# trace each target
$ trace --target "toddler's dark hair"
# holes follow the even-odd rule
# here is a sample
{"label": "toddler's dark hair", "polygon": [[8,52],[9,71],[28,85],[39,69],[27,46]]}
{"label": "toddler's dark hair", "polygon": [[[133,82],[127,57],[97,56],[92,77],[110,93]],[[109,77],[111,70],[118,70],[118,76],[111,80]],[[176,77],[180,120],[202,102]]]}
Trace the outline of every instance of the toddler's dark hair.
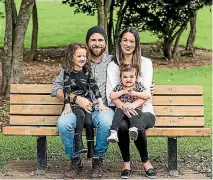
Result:
{"label": "toddler's dark hair", "polygon": [[138,77],[139,73],[138,66],[135,64],[121,64],[120,69],[120,74],[121,76],[123,72],[129,72],[135,69],[136,71],[136,77]]}

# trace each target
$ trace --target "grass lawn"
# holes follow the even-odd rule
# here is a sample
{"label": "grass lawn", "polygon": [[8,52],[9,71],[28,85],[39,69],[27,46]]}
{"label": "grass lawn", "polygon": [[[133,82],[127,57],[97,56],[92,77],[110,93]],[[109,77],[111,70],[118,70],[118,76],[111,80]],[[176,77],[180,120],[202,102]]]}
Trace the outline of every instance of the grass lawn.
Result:
{"label": "grass lawn", "polygon": [[[155,69],[154,73],[154,77],[156,84],[160,84],[197,85],[202,85],[204,90],[205,117],[205,127],[211,127],[212,109],[211,81],[212,67],[210,66],[205,66],[201,67],[194,67],[187,69]],[[36,159],[36,137],[20,136],[4,136],[0,133],[0,166],[4,165],[8,160],[17,159]],[[199,159],[202,157],[206,157],[211,162],[211,148],[212,146],[210,137],[191,137],[189,138],[180,138],[178,141],[178,150],[179,158],[186,158],[192,156],[198,155]],[[150,156],[151,160],[161,160],[166,163],[167,161],[167,138],[148,137],[148,144]],[[48,160],[58,160],[66,158],[61,141],[60,141],[59,137],[48,137]],[[121,160],[120,154],[118,149],[117,144],[110,145],[107,155],[107,160]],[[132,144],[132,152],[131,152],[133,160],[139,160],[139,156],[134,146]]]}
{"label": "grass lawn", "polygon": [[[62,5],[60,1],[49,1],[51,2],[43,1],[37,1],[38,12],[39,26],[39,36],[38,45],[39,47],[58,46],[63,46],[74,42],[85,43],[85,36],[87,29],[92,26],[97,25],[97,20],[96,16],[88,16],[84,14],[73,14],[73,8],[71,8],[67,5]],[[212,18],[209,6],[199,11],[198,15],[197,30],[197,35],[195,45],[197,47],[203,48],[212,49],[212,36],[211,32],[212,26],[211,20]],[[158,39],[153,35],[149,32],[141,32],[140,35],[142,43],[156,42]],[[4,35],[5,19],[0,18],[0,47],[3,47]],[[30,47],[31,34],[32,30],[32,24],[31,21],[27,31],[25,43],[26,47]],[[189,31],[189,27],[183,34],[180,43],[185,46]],[[3,3],[0,2],[0,12],[4,11]],[[17,4],[18,7],[20,3],[20,0],[16,0]]]}

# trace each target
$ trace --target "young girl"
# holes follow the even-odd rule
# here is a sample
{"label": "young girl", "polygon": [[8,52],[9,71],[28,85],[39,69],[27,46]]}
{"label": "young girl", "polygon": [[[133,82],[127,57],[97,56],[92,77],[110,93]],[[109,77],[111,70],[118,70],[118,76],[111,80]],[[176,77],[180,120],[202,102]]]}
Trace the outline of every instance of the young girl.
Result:
{"label": "young girl", "polygon": [[[149,97],[147,93],[143,92],[144,88],[141,83],[136,82],[138,75],[138,70],[136,65],[129,64],[127,65],[122,65],[120,70],[121,82],[120,84],[116,86],[114,90],[111,92],[110,96],[111,100],[119,98],[121,101],[127,105],[132,106],[129,104],[134,102],[139,98],[148,99]],[[123,108],[118,108],[116,109],[114,118],[112,124],[111,129],[111,133],[107,140],[109,142],[118,142],[118,139],[117,132],[120,126],[121,121],[125,116],[125,107]],[[136,115],[135,113],[131,118],[130,116],[129,121],[130,125],[129,132],[130,137],[133,141],[137,140],[138,133],[138,129],[140,129],[143,127],[140,127],[138,122],[140,119],[141,114],[142,116],[142,106],[135,108]]]}
{"label": "young girl", "polygon": [[[87,50],[85,46],[80,44],[71,44],[68,48],[67,54],[66,61],[63,68],[64,68],[64,108],[62,113],[66,114],[73,112],[76,116],[75,142],[75,153],[79,153],[84,150],[82,139],[82,130],[85,125],[88,145],[88,149],[91,151],[94,145],[94,134],[91,114],[83,110],[80,106],[76,104],[76,100],[77,96],[86,97],[89,101],[93,102],[94,96],[98,100],[99,110],[103,110],[108,109],[103,103],[98,87],[95,81],[92,76],[90,63],[87,57]],[[70,104],[70,93],[76,94],[73,98],[73,102]],[[89,158],[93,155],[88,153]]]}

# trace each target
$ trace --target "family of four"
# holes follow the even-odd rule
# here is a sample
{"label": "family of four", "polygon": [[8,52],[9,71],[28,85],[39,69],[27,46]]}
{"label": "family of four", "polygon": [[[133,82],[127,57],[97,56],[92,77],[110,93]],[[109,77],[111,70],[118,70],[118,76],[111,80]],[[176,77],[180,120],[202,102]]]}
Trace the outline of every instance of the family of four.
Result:
{"label": "family of four", "polygon": [[[100,26],[96,26],[89,29],[86,36],[86,46],[79,44],[71,44],[68,48],[66,58],[60,73],[53,84],[52,95],[57,97],[64,101],[64,104],[61,115],[58,120],[57,125],[60,137],[64,145],[66,155],[70,158],[71,162],[69,170],[65,173],[65,177],[70,178],[75,178],[83,168],[83,165],[79,154],[87,152],[87,157],[92,159],[92,169],[91,178],[100,178],[103,173],[103,161],[108,148],[109,142],[117,142],[124,162],[121,171],[121,178],[128,178],[132,176],[130,156],[130,140],[133,140],[141,158],[143,168],[145,168],[146,176],[150,178],[156,178],[156,172],[149,160],[147,148],[147,139],[145,130],[154,126],[155,122],[155,116],[152,103],[152,97],[151,93],[154,89],[152,82],[153,76],[153,69],[151,60],[141,56],[141,51],[139,34],[135,28],[130,27],[123,30],[117,40],[114,55],[107,55],[104,53],[107,45],[107,39],[105,31]],[[82,142],[82,131],[85,126],[88,151],[84,146]],[[96,143],[94,146],[94,133],[93,128],[96,128]]]}

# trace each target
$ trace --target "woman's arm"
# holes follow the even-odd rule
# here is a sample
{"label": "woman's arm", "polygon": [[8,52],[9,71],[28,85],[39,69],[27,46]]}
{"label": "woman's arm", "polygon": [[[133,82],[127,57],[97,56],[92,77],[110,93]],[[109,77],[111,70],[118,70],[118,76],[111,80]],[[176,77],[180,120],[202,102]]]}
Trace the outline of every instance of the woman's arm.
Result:
{"label": "woman's arm", "polygon": [[114,88],[119,84],[120,80],[120,71],[118,65],[117,66],[114,62],[110,62],[107,69],[107,77],[106,90],[106,94],[109,107],[110,106],[114,106],[114,105],[110,97],[110,95]]}
{"label": "woman's arm", "polygon": [[[150,87],[152,87],[153,75],[153,70],[152,61],[148,58],[142,57],[142,76],[139,76],[138,81],[141,82],[141,83],[145,89],[150,91]],[[151,95],[151,92],[150,93]]]}

